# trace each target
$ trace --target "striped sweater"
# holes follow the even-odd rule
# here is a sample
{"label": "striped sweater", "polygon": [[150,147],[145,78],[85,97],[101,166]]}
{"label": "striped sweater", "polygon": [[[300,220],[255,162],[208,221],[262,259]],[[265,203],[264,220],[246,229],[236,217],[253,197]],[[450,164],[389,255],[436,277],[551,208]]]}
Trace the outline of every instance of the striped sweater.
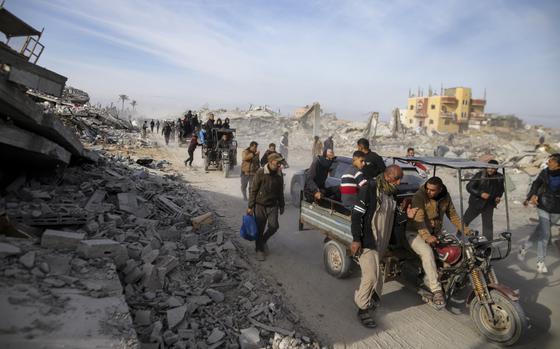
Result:
{"label": "striped sweater", "polygon": [[359,188],[364,185],[367,181],[364,177],[363,173],[358,169],[356,167],[352,166],[347,173],[344,174],[341,178],[341,183],[340,187],[341,199],[342,202],[345,207],[351,207],[355,205],[357,201],[358,196]]}

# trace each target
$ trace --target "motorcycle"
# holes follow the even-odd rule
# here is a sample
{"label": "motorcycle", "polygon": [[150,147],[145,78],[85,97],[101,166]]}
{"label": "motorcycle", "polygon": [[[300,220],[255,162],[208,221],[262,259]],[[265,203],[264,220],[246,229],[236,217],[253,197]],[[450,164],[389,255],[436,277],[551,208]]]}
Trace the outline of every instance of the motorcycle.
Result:
{"label": "motorcycle", "polygon": [[[470,310],[470,316],[478,331],[490,341],[507,346],[516,343],[527,329],[527,320],[523,310],[519,303],[519,294],[499,281],[492,265],[493,261],[504,259],[511,253],[511,232],[502,232],[501,238],[488,241],[476,232],[463,243],[453,235],[449,234],[439,235],[439,243],[435,246],[434,251],[438,268],[438,276],[444,292],[448,309],[459,300],[455,296],[465,290],[469,291],[465,301]],[[383,270],[385,282],[394,279],[402,273],[403,267],[411,266],[421,274],[422,270],[420,259],[412,253],[406,257],[399,258],[392,255],[384,257]],[[424,301],[432,305],[432,293],[421,287],[419,293]],[[497,245],[507,243],[507,251],[504,255]]]}

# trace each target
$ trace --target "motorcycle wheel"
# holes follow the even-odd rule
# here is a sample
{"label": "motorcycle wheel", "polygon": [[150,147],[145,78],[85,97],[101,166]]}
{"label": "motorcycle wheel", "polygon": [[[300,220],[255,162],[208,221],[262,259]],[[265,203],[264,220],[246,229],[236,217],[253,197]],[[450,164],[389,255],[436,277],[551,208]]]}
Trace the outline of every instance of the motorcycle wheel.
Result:
{"label": "motorcycle wheel", "polygon": [[494,324],[488,315],[485,307],[479,302],[478,297],[474,299],[470,307],[470,315],[478,330],[482,334],[490,341],[503,345],[508,346],[517,342],[526,330],[527,326],[527,320],[523,310],[518,302],[511,300],[497,290],[491,290],[490,295],[494,302],[491,306],[493,311],[498,318],[497,324]]}

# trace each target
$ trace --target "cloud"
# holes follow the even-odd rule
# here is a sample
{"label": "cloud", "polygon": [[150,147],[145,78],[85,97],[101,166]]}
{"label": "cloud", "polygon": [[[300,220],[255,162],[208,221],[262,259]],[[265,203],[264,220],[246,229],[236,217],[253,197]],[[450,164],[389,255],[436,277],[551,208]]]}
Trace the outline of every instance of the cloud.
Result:
{"label": "cloud", "polygon": [[[473,87],[475,95],[481,95],[485,87],[489,94],[488,108],[493,111],[514,112],[524,115],[556,113],[553,104],[547,102],[560,92],[560,29],[554,13],[559,13],[555,2],[473,1],[468,4],[460,1],[433,1],[428,5],[414,1],[286,1],[276,2],[242,1],[215,2],[201,1],[114,1],[24,0],[16,4],[39,19],[46,28],[46,40],[54,40],[57,52],[48,51],[44,59],[67,71],[71,79],[92,87],[92,96],[112,96],[117,91],[139,96],[139,109],[180,108],[180,103],[193,107],[204,103],[245,106],[249,103],[276,105],[298,105],[320,100],[325,110],[338,111],[340,116],[361,118],[372,109],[387,115],[394,106],[405,104],[408,90],[417,86],[464,85]],[[174,103],[166,103],[150,95],[166,96]],[[49,38],[49,33],[56,33],[56,38]]]}

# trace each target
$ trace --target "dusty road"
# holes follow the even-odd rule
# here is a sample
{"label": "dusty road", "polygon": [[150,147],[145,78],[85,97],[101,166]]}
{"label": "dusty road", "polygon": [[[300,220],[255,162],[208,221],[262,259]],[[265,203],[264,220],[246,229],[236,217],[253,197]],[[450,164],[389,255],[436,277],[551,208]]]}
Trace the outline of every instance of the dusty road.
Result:
{"label": "dusty road", "polygon": [[[276,281],[287,297],[298,310],[304,324],[318,335],[320,340],[336,348],[495,348],[477,333],[465,308],[463,314],[455,315],[445,311],[437,311],[422,302],[413,287],[395,281],[386,284],[383,291],[382,305],[377,314],[378,329],[372,330],[365,329],[357,322],[353,300],[353,293],[359,282],[359,270],[355,270],[351,277],[342,280],[333,278],[324,271],[322,258],[323,237],[314,230],[298,231],[298,211],[294,206],[287,205],[285,214],[280,217],[280,230],[269,242],[271,252],[266,261],[261,263],[254,262],[264,273]],[[541,277],[535,273],[535,251],[530,251],[526,263],[518,262],[514,254],[496,265],[498,276],[504,283],[520,290],[522,306],[530,320],[530,327],[525,337],[516,347],[531,348],[549,348],[558,347],[560,332],[560,299],[559,295],[560,261],[557,248],[552,245],[549,249],[548,263],[550,274]],[[165,147],[156,152],[164,158],[194,186],[204,192],[214,205],[216,211],[231,228],[232,234],[237,235],[242,215],[247,207],[240,193],[239,167],[234,170],[226,180],[220,172],[213,171],[206,173],[202,167],[202,160],[198,148],[193,168],[186,168],[183,164],[186,153],[186,148]],[[528,234],[533,227],[525,217],[528,213],[518,206],[512,209],[514,235],[516,242]],[[302,168],[307,162],[291,160],[292,166],[286,173],[286,192],[294,168]],[[253,243],[241,240],[249,257],[254,255]]]}

